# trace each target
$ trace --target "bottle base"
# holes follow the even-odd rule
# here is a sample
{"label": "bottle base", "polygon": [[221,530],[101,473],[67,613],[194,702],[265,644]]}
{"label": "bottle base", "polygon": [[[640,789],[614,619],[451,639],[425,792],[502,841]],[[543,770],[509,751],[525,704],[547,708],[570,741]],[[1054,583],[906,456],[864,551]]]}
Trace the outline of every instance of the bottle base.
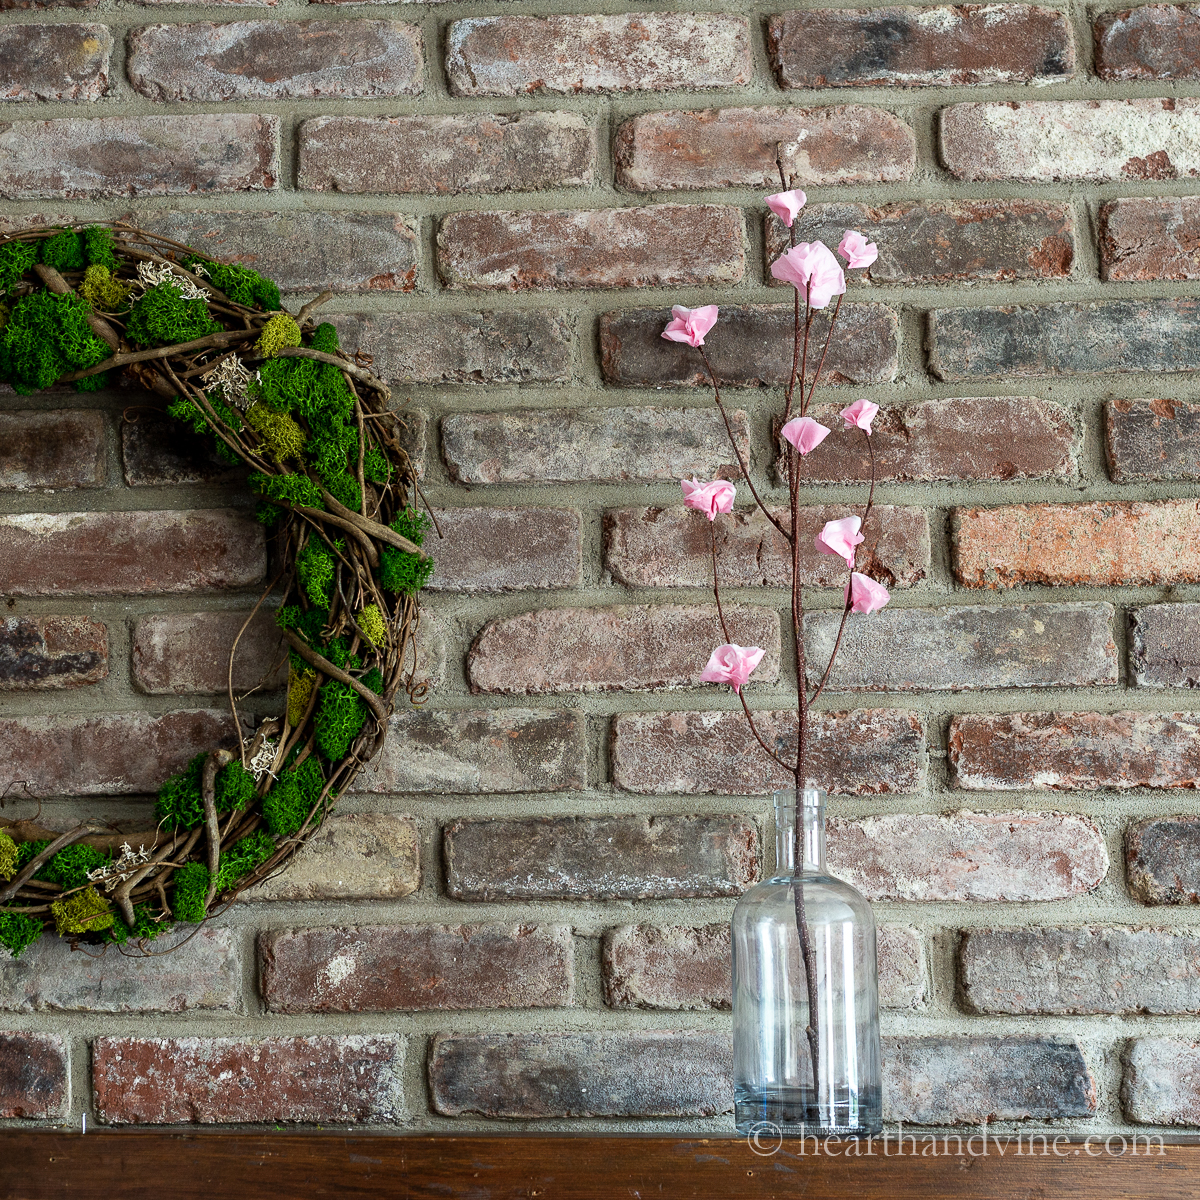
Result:
{"label": "bottle base", "polygon": [[882,1097],[880,1088],[860,1089],[857,1093],[843,1088],[822,1103],[817,1103],[811,1088],[754,1089],[738,1088],[735,1097],[735,1116],[737,1133],[766,1141],[774,1138],[827,1137],[866,1137],[882,1133]]}

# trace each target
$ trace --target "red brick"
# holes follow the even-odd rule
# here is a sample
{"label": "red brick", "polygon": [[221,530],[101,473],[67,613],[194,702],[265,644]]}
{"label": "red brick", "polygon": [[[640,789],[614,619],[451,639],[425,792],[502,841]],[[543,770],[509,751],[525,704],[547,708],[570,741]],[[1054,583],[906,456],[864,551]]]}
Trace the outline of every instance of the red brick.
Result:
{"label": "red brick", "polygon": [[1200,99],[1153,99],[1010,102],[955,105],[940,111],[941,158],[953,176],[965,180],[1085,181],[1158,180],[1194,177],[1200,173]]}
{"label": "red brick", "polygon": [[107,26],[99,24],[26,24],[0,29],[0,59],[5,65],[5,76],[0,82],[0,101],[96,101],[107,92],[112,36]]}
{"label": "red brick", "polygon": [[[144,409],[129,414],[121,423],[121,445],[124,480],[129,486],[150,486],[200,484],[244,485],[247,469],[242,466],[232,466],[216,456],[212,436],[198,434],[164,412]],[[245,489],[247,500],[251,494]]]}
{"label": "red brick", "polygon": [[[737,478],[741,471],[722,418],[715,408],[701,410],[659,407],[604,407],[589,409],[510,410],[498,413],[461,413],[442,418],[442,452],[453,479],[466,484],[595,482],[610,483],[674,481],[689,475]],[[749,463],[750,449],[748,418],[742,409],[727,410],[743,458]]]}
{"label": "red brick", "polygon": [[421,93],[423,62],[421,34],[416,26],[393,21],[355,20],[332,22],[320,20],[281,21],[271,19],[241,22],[153,25],[134,29],[129,33],[127,74],[135,91],[156,101],[212,102],[300,99],[370,99]]}
{"label": "red brick", "polygon": [[578,587],[582,580],[582,526],[579,510],[535,507],[439,508],[434,514],[446,540],[435,542],[435,572],[428,589],[432,591],[467,592],[504,592],[533,589]]}
{"label": "red brick", "polygon": [[0,1034],[0,1117],[34,1119],[65,1118],[70,1105],[69,1063],[67,1045],[61,1036],[47,1034],[14,1032]]}
{"label": "red brick", "polygon": [[1126,875],[1129,891],[1136,900],[1147,905],[1200,903],[1200,816],[1180,814],[1133,822],[1125,830]]}
{"label": "red brick", "polygon": [[[724,711],[619,714],[614,720],[611,751],[613,781],[620,789],[645,794],[763,795],[795,784],[791,775],[767,759],[754,738],[742,710]],[[836,794],[916,793],[924,785],[924,726],[917,714],[881,709],[819,714],[810,727],[810,770],[817,785]],[[756,711],[754,721],[768,744],[781,744],[784,757],[795,755],[795,711]]]}
{"label": "red brick", "polygon": [[1200,687],[1200,603],[1169,603],[1160,605],[1150,605],[1129,610],[1129,645],[1131,673],[1138,687]]}
{"label": "red brick", "polygon": [[1200,406],[1170,399],[1144,399],[1140,400],[1112,400],[1105,403],[1105,428],[1106,452],[1110,477],[1118,483],[1180,480],[1191,481],[1200,480]]}
{"label": "red brick", "polygon": [[437,235],[439,271],[447,287],[501,290],[662,287],[729,285],[741,282],[745,272],[745,237],[741,211],[725,205],[662,205],[582,211],[467,211],[442,218]]}
{"label": "red brick", "polygon": [[618,187],[635,192],[778,186],[777,156],[781,156],[789,185],[811,186],[904,181],[912,177],[916,161],[915,137],[911,128],[901,119],[881,109],[850,105],[827,108],[735,108],[644,113],[624,122],[617,129],[613,146]]}
{"label": "red brick", "polygon": [[1200,10],[1194,5],[1147,4],[1130,10],[1096,14],[1094,27],[1095,69],[1100,79],[1110,82],[1183,79],[1200,78]]}
{"label": "red brick", "polygon": [[142,691],[151,694],[179,695],[226,692],[229,685],[229,656],[237,640],[237,652],[234,660],[233,687],[238,693],[261,687],[267,691],[284,686],[287,681],[286,650],[272,610],[263,610],[257,614],[243,633],[242,626],[250,616],[250,611],[174,613],[158,614],[139,620],[134,628],[132,651],[134,684]]}
{"label": "red brick", "polygon": [[995,791],[1032,789],[1079,790],[1146,788],[1195,788],[1200,786],[1200,717],[1192,713],[1151,713],[1030,712],[993,715],[977,714],[954,717],[949,730],[949,756],[957,786],[970,790]]}
{"label": "red brick", "polygon": [[272,190],[279,180],[279,117],[275,115],[214,113],[183,116],[137,116],[19,122],[0,126],[0,197],[9,199],[113,197],[139,195],[183,195]]}
{"label": "red brick", "polygon": [[[797,241],[821,241],[835,248],[847,227],[858,230],[879,248],[879,258],[866,271],[853,271],[853,279],[877,284],[902,283],[987,282],[1065,278],[1070,275],[1074,258],[1074,222],[1070,206],[1060,202],[1006,200],[898,201],[874,208],[864,204],[834,203],[808,205],[795,222]],[[764,218],[767,267],[790,247],[788,230],[770,213]],[[767,282],[777,286],[789,286],[767,274]]]}
{"label": "red brick", "polygon": [[516,96],[534,94],[569,95],[648,90],[691,90],[738,86],[751,82],[753,71],[749,25],[745,18],[725,15],[662,12],[613,15],[513,16],[473,17],[451,23],[447,36],[446,67],[451,93],[457,96]]}
{"label": "red brick", "polygon": [[99,682],[108,676],[108,646],[107,627],[86,617],[14,617],[0,618],[0,689],[53,689],[78,687]]}
{"label": "red brick", "polygon": [[435,1011],[446,1010],[569,1007],[574,1004],[574,951],[570,927],[565,925],[406,925],[290,930],[265,933],[259,941],[262,993],[269,1010],[276,1013]]}
{"label": "red brick", "polygon": [[93,410],[21,411],[0,413],[0,491],[103,487],[107,481],[106,447],[108,423],[104,413]]}
{"label": "red brick", "polygon": [[630,900],[651,898],[678,899],[739,895],[761,877],[759,833],[752,819],[735,816],[691,816],[671,815],[456,820],[443,829],[443,848],[447,895],[456,900],[488,902],[510,900],[576,899]]}
{"label": "red brick", "polygon": [[1190,280],[1200,278],[1200,197],[1124,198],[1106,203],[1101,207],[1099,240],[1102,278],[1108,281]]}
{"label": "red brick", "polygon": [[169,774],[182,769],[195,754],[236,744],[236,735],[230,714],[219,710],[176,711],[159,717],[140,712],[115,715],[39,716],[0,718],[0,779],[25,781],[30,795],[45,796],[119,795],[156,793]]}
{"label": "red brick", "polygon": [[1152,502],[1104,501],[1087,503],[1014,505],[991,509],[961,508],[951,511],[955,576],[966,587],[1006,588],[1029,584],[1111,586],[1184,583],[1200,581],[1200,504],[1195,500],[1168,500]]}
{"label": "red brick", "polygon": [[[1136,1037],[1126,1043],[1121,1056],[1123,1074],[1120,1090],[1121,1107],[1126,1118],[1135,1123],[1171,1126],[1194,1126],[1200,1123],[1200,1044],[1186,1038]],[[1148,1142],[1145,1153],[1150,1153]]]}
{"label": "red brick", "polygon": [[[607,383],[637,387],[691,386],[711,390],[711,379],[697,351],[685,345],[662,340],[661,334],[670,318],[670,309],[652,308],[603,313],[599,329],[602,373]],[[708,336],[705,348],[722,387],[786,385],[792,367],[793,305],[722,306],[718,324]],[[843,306],[822,372],[822,385],[889,383],[898,373],[899,320],[895,311],[882,305],[857,303]],[[824,311],[815,319],[811,336],[822,347],[829,329]]]}
{"label": "red brick", "polygon": [[827,822],[830,867],[873,901],[993,901],[1022,902],[1065,899],[1097,888],[1107,874],[1108,858],[1102,834],[1093,822],[1081,816],[1032,812],[958,812],[940,815],[898,814],[856,819],[832,818]]}
{"label": "red brick", "polygon": [[[790,587],[791,558],[783,539],[757,509],[741,508],[719,518],[711,528],[706,518],[680,506],[669,508],[609,509],[605,514],[605,566],[617,582],[633,587],[710,587],[712,582],[711,535],[717,536],[719,582],[726,587]],[[909,587],[925,577],[930,567],[929,523],[923,510],[877,505],[866,526],[866,539],[857,559],[862,570],[894,587]],[[801,579],[804,584],[828,587],[845,585],[845,567],[840,561],[819,553],[810,539],[806,539],[801,551]],[[826,521],[845,515],[844,505],[801,509],[801,529],[819,530]],[[776,518],[788,522],[787,510],[777,509]]]}
{"label": "red brick", "polygon": [[774,68],[783,88],[848,87],[1049,84],[1073,75],[1074,55],[1066,14],[1058,10],[1023,4],[1004,4],[854,9],[820,9],[789,12],[769,19],[768,42]]}
{"label": "red brick", "polygon": [[0,594],[26,596],[175,594],[241,588],[261,581],[266,571],[264,528],[250,517],[228,509],[169,512],[37,513],[0,517]]}
{"label": "red brick", "polygon": [[415,114],[392,117],[325,116],[304,122],[299,133],[298,187],[303,190],[348,193],[396,193],[473,194],[530,191],[592,184],[597,163],[595,137],[589,119],[577,113],[535,111],[506,114],[481,113],[434,115]]}
{"label": "red brick", "polygon": [[93,1044],[93,1084],[97,1117],[108,1124],[151,1124],[271,1122],[338,1124],[399,1121],[405,1114],[402,1079],[405,1039],[389,1035],[348,1035],[249,1039],[196,1037],[164,1038],[99,1037]]}
{"label": "red brick", "polygon": [[[537,610],[489,622],[476,638],[467,658],[468,681],[473,692],[511,695],[600,691],[639,691],[697,685],[713,648],[725,642],[714,605],[631,605],[589,609],[569,608]],[[781,631],[775,610],[726,604],[725,613],[731,638],[740,645],[763,647],[766,653],[750,684],[772,682],[779,676]]]}

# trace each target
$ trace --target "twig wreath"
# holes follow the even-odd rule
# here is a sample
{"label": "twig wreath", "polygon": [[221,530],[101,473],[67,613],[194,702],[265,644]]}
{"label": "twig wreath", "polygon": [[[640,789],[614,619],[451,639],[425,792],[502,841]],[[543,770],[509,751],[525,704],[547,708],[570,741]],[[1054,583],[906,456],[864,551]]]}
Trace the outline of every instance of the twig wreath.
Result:
{"label": "twig wreath", "polygon": [[416,664],[417,595],[434,568],[422,542],[431,518],[417,509],[417,476],[401,441],[402,421],[389,409],[390,391],[366,366],[341,352],[333,325],[313,323],[309,315],[332,294],[324,293],[292,315],[283,310],[277,286],[253,270],[214,261],[186,246],[120,223],[24,230],[0,237],[0,379],[24,395],[67,381],[83,392],[107,387],[118,373],[170,400],[168,412],[198,433],[212,434],[221,459],[250,466],[249,485],[261,496],[256,515],[272,533],[278,573],[254,612],[279,585],[283,595],[275,617],[290,650],[286,713],[261,722],[251,738],[243,736],[230,672],[229,698],[240,748],[201,753],[159,790],[153,829],[116,833],[91,820],[59,835],[28,820],[0,822],[0,943],[15,956],[49,929],[80,944],[110,942],[148,954],[147,943],[179,923],[200,924],[243,890],[276,872],[320,826],[336,798],[383,745],[396,696],[402,688],[415,703],[425,695]]}

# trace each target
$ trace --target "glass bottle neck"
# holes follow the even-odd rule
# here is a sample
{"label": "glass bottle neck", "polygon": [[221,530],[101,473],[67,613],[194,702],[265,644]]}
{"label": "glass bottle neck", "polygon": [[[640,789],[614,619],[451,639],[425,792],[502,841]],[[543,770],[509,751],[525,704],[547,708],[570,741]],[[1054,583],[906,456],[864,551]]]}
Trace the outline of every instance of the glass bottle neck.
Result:
{"label": "glass bottle neck", "polygon": [[806,788],[799,796],[799,804],[795,790],[781,790],[774,794],[776,826],[776,874],[791,875],[802,871],[808,873],[824,873],[826,869],[825,858],[825,829],[824,806],[825,793],[816,788]]}

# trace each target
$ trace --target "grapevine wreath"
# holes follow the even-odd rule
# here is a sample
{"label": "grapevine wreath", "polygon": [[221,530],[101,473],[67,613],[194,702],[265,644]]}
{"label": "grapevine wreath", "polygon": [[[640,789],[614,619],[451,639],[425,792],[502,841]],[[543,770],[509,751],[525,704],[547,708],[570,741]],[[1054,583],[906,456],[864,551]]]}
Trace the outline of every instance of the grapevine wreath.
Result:
{"label": "grapevine wreath", "polygon": [[231,679],[229,699],[241,746],[199,754],[160,788],[151,830],[115,833],[91,821],[58,835],[29,820],[0,821],[0,943],[15,956],[49,929],[77,944],[113,942],[135,954],[176,923],[199,924],[243,890],[273,874],[319,827],[336,799],[382,746],[398,691],[419,702],[426,686],[416,676],[417,595],[434,566],[422,543],[430,518],[418,509],[416,473],[401,443],[402,422],[389,408],[389,390],[364,364],[340,351],[334,326],[309,319],[327,292],[293,315],[283,310],[277,286],[250,268],[216,262],[182,244],[118,223],[25,230],[0,237],[0,379],[24,395],[67,381],[83,392],[105,388],[119,374],[169,400],[169,413],[196,432],[212,434],[221,459],[250,467],[249,484],[261,498],[256,514],[273,539],[281,598],[275,617],[290,650],[286,714],[262,721],[252,737],[243,736]]}

